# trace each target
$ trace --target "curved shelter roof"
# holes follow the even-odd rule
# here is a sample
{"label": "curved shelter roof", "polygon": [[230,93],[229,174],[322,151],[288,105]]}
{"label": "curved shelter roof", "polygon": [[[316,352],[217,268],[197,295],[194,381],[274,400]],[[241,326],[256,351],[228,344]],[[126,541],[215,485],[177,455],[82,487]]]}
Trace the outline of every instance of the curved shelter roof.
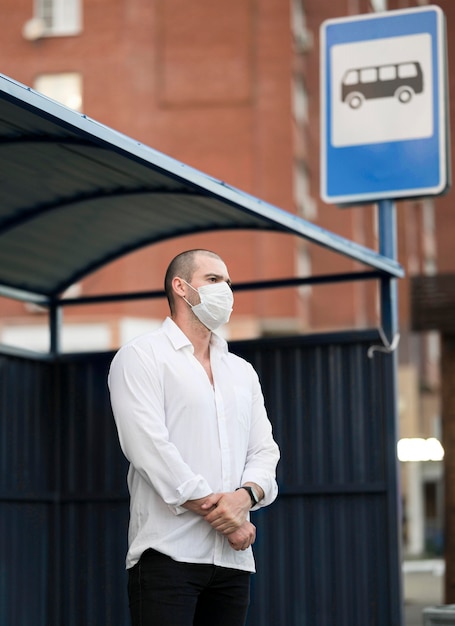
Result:
{"label": "curved shelter roof", "polygon": [[5,76],[0,75],[0,294],[44,303],[55,300],[64,289],[90,272],[131,251],[153,243],[197,232],[233,229],[250,229],[291,233],[361,262],[368,267],[390,276],[402,276],[402,269],[398,263],[240,191],[197,171],[52,100]]}

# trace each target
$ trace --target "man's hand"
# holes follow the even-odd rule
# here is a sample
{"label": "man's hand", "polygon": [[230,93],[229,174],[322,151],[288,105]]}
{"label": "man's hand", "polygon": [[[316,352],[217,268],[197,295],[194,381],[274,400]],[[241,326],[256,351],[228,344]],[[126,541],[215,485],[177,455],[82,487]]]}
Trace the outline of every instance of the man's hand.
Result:
{"label": "man's hand", "polygon": [[245,490],[241,489],[234,492],[221,493],[210,495],[201,506],[201,510],[205,511],[204,517],[214,529],[223,534],[228,535],[239,529],[246,521],[248,513],[251,507],[251,500],[248,493]]}
{"label": "man's hand", "polygon": [[254,543],[256,536],[256,528],[250,521],[245,521],[237,530],[227,536],[229,543],[233,549],[237,551],[241,550],[245,550]]}
{"label": "man's hand", "polygon": [[188,501],[181,506],[205,518],[211,525],[215,529],[226,536],[232,548],[237,551],[245,550],[254,543],[256,536],[256,527],[250,522],[246,518],[251,505],[251,501],[248,494],[245,490],[240,490],[230,493],[222,493],[212,494],[203,498]]}
{"label": "man's hand", "polygon": [[[182,506],[187,509],[201,516],[206,516],[208,512],[212,511],[215,508],[217,499],[214,499],[215,493],[210,495],[202,498],[191,500],[186,501]],[[203,505],[207,505],[203,508],[202,507]]]}

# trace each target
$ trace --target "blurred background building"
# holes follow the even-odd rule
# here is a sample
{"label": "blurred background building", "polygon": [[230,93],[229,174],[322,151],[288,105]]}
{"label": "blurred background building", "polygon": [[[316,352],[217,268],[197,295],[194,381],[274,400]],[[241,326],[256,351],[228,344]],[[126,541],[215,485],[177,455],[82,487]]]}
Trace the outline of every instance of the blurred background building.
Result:
{"label": "blurred background building", "polygon": [[[376,210],[373,205],[342,209],[322,203],[319,193],[320,152],[319,117],[319,27],[325,19],[377,11],[401,9],[427,4],[422,0],[232,0],[228,3],[200,0],[0,0],[0,15],[3,28],[0,43],[1,72],[74,109],[149,146],[277,206],[368,247],[378,248]],[[442,197],[398,202],[398,258],[406,270],[406,278],[399,282],[399,400],[402,470],[404,547],[408,555],[441,554],[442,547],[443,500],[440,437],[440,350],[438,333],[415,333],[410,330],[410,277],[455,271],[453,191]],[[233,282],[354,271],[357,264],[290,236],[239,231],[193,235],[133,252],[69,288],[70,296],[161,289],[164,272],[171,258],[183,249],[202,247],[216,250],[227,262]],[[272,335],[307,333],[340,328],[361,328],[379,325],[377,286],[364,282],[240,293],[236,297],[235,311],[225,337],[235,339]],[[62,342],[64,351],[108,350],[161,323],[168,310],[164,299],[75,307],[65,311]],[[34,306],[0,297],[0,342],[38,350],[48,349],[46,312]],[[449,61],[454,55],[455,5],[452,0],[431,3],[440,5],[447,18]]]}

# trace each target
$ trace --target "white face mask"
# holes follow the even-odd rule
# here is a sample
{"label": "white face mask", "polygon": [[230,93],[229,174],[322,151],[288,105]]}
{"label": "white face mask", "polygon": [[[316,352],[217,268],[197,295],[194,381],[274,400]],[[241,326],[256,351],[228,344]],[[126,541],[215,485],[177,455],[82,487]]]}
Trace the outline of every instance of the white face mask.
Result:
{"label": "white face mask", "polygon": [[233,302],[234,300],[232,290],[226,282],[221,282],[212,284],[204,285],[196,289],[186,281],[182,279],[189,286],[199,294],[201,302],[196,305],[192,305],[188,300],[184,299],[192,309],[197,318],[210,330],[215,330],[222,325],[228,322],[233,308]]}

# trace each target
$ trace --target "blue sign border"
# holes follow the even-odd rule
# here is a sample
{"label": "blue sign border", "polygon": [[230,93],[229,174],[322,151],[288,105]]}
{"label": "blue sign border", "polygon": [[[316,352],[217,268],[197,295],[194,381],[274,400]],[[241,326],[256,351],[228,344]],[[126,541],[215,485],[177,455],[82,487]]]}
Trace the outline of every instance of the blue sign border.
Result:
{"label": "blue sign border", "polygon": [[[444,14],[438,6],[428,6],[419,8],[324,21],[321,28],[321,195],[325,201],[342,204],[376,201],[386,198],[399,198],[441,194],[447,189],[446,103]],[[433,135],[428,138],[339,147],[330,145],[332,112],[331,89],[331,47],[340,44],[402,36],[429,32],[431,37],[433,72],[432,91],[434,116]]]}

